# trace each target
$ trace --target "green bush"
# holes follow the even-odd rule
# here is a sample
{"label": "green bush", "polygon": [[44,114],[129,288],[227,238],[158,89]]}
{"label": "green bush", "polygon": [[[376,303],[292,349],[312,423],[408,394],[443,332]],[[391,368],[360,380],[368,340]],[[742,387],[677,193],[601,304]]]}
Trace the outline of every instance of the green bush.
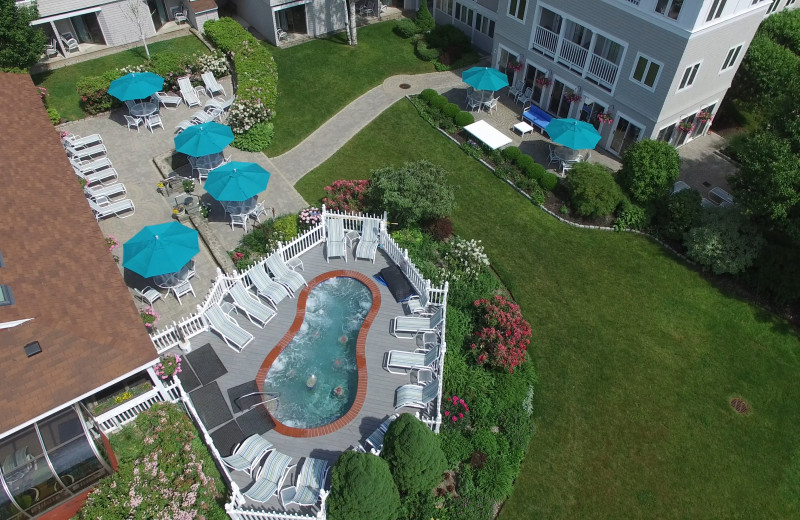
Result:
{"label": "green bush", "polygon": [[290,215],[286,215],[275,219],[273,228],[275,233],[281,234],[279,239],[283,242],[291,241],[298,236],[298,219],[296,215],[292,214]]}
{"label": "green bush", "polygon": [[506,499],[510,495],[513,490],[513,482],[516,475],[515,467],[504,458],[500,457],[489,457],[482,468],[475,474],[475,483],[479,491],[487,497],[495,501],[501,501]]}
{"label": "green bush", "polygon": [[535,161],[530,155],[522,154],[516,159],[515,163],[518,168],[524,172],[527,171],[532,171],[535,167]]}
{"label": "green bush", "polygon": [[531,163],[528,163],[522,170],[525,176],[532,180],[534,180],[541,185],[541,180],[546,172],[545,168],[541,165],[535,162]]}
{"label": "green bush", "polygon": [[800,58],[789,49],[772,40],[768,36],[757,34],[753,39],[747,52],[738,70],[734,81],[735,89],[735,95],[745,100],[753,102],[765,107],[771,107],[786,94],[797,81],[798,66],[800,65]]}
{"label": "green bush", "polygon": [[777,43],[787,48],[797,55],[800,55],[800,11],[792,10],[784,10],[770,16],[763,21],[758,29],[758,33],[769,37]]}
{"label": "green bush", "polygon": [[630,195],[633,202],[644,205],[651,203],[666,196],[670,191],[680,172],[680,159],[676,149],[668,142],[646,139],[637,142],[628,147],[623,154],[622,161],[622,167],[618,176],[620,184]]}
{"label": "green bush", "polygon": [[469,459],[473,451],[471,442],[465,437],[461,430],[452,428],[441,429],[440,436],[442,449],[445,454],[448,464],[452,468],[456,467],[460,463]]}
{"label": "green bush", "polygon": [[249,131],[241,134],[235,134],[234,139],[233,146],[241,150],[253,152],[260,152],[267,148],[271,142],[274,135],[274,126],[272,122],[262,122],[251,127]]}
{"label": "green bush", "polygon": [[614,223],[615,230],[620,231],[627,229],[642,230],[650,223],[650,217],[647,210],[643,207],[635,204],[626,198],[623,198],[617,210],[617,217]]}
{"label": "green bush", "polygon": [[572,206],[579,215],[595,217],[610,215],[618,206],[623,196],[619,187],[613,178],[611,170],[597,163],[590,163],[582,162],[576,164],[570,171],[565,183],[571,199]]}
{"label": "green bush", "polygon": [[[165,78],[164,90],[170,90],[177,86],[177,78],[186,75],[187,71],[194,60],[194,57],[172,52],[166,52],[152,55],[149,65],[145,68]],[[198,75],[195,82],[201,82]]]}
{"label": "green bush", "polygon": [[455,118],[461,111],[460,107],[454,103],[447,103],[442,110],[444,115],[451,118]]}
{"label": "green bush", "polygon": [[438,25],[431,30],[426,37],[429,46],[444,50],[455,47],[465,51],[471,49],[471,43],[469,37],[460,30],[451,24],[445,25]]}
{"label": "green bush", "polygon": [[404,413],[390,425],[385,435],[381,456],[388,464],[398,490],[402,496],[413,495],[425,492],[430,493],[435,486],[440,482],[442,473],[447,469],[447,462],[441,447],[439,438],[433,431],[411,414]]}
{"label": "green bush", "polygon": [[501,152],[502,156],[508,161],[515,164],[522,155],[521,151],[518,147],[514,146],[510,146],[505,148]]}
{"label": "green bush", "polygon": [[763,249],[752,267],[751,280],[759,291],[767,291],[779,304],[790,304],[800,300],[800,279],[797,275],[797,267],[800,263],[800,247],[794,244],[789,245],[769,243]]}
{"label": "green bush", "polygon": [[691,229],[685,236],[684,241],[688,257],[704,267],[709,268],[716,274],[736,274],[745,270],[750,267],[758,256],[764,242],[757,230],[738,210],[731,208],[705,208],[701,216],[701,222],[699,226]]}
{"label": "green bush", "polygon": [[686,232],[699,224],[702,211],[701,203],[702,197],[696,190],[686,189],[670,195],[659,207],[656,218],[657,229],[664,238],[671,240],[681,240]]}
{"label": "green bush", "polygon": [[117,69],[113,69],[99,76],[89,76],[79,79],[76,83],[76,88],[81,100],[80,104],[85,113],[91,115],[95,115],[99,113],[108,111],[114,107],[119,106],[120,102],[115,98],[107,93],[112,81],[122,76],[122,72]]}
{"label": "green bush", "polygon": [[543,166],[542,168],[543,172],[539,178],[539,183],[543,190],[548,192],[552,192],[558,186],[559,180],[558,176],[551,172],[545,171]]}
{"label": "green bush", "polygon": [[471,112],[461,111],[455,117],[455,124],[460,127],[464,127],[474,123],[475,121],[474,116]]}
{"label": "green bush", "polygon": [[47,112],[48,116],[50,119],[52,124],[55,125],[59,124],[61,119],[60,113],[54,108],[47,108]]}
{"label": "green bush", "polygon": [[434,19],[427,6],[427,2],[420,2],[420,6],[416,18],[416,24],[419,28],[422,33],[427,33],[431,31],[436,26]]}
{"label": "green bush", "polygon": [[440,50],[434,47],[430,47],[423,39],[417,42],[415,47],[416,53],[419,58],[424,61],[430,61],[434,60],[438,58],[440,54]]}
{"label": "green bush", "polygon": [[449,102],[445,96],[437,94],[429,103],[431,107],[438,110],[442,110]]}
{"label": "green bush", "polygon": [[[37,63],[44,52],[48,38],[42,28],[31,23],[38,19],[40,14],[36,3],[26,5],[5,0],[0,8],[0,68],[5,69],[9,72],[18,73],[13,71],[20,69],[25,69]],[[27,69],[21,72],[27,74]]]}
{"label": "green bush", "polygon": [[450,215],[455,205],[454,188],[446,181],[446,172],[440,167],[426,160],[403,164],[400,168],[387,167],[372,171],[366,198],[371,208],[385,210],[389,213],[391,220],[404,225],[413,224]]}
{"label": "green bush", "polygon": [[420,33],[420,28],[413,20],[407,19],[401,19],[396,22],[393,30],[396,34],[402,38],[406,39],[410,38],[416,34]]}
{"label": "green bush", "polygon": [[422,90],[418,97],[427,103],[430,104],[435,97],[440,96],[436,90],[429,88]]}
{"label": "green bush", "polygon": [[351,520],[355,519],[394,520],[398,517],[401,506],[399,494],[386,461],[370,454],[347,451],[341,455],[332,469],[331,486],[330,494],[327,500],[328,516],[329,520]]}

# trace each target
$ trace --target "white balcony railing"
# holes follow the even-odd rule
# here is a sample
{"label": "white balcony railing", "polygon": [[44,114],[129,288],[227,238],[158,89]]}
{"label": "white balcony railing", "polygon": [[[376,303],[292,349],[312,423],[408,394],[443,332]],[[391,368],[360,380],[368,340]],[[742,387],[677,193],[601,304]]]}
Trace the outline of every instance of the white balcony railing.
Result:
{"label": "white balcony railing", "polygon": [[559,60],[567,63],[572,67],[582,70],[585,66],[588,53],[588,50],[569,40],[565,39],[561,41],[561,45],[559,51]]}
{"label": "white balcony railing", "polygon": [[171,386],[160,388],[156,387],[134,398],[129,401],[95,417],[97,423],[105,434],[115,431],[137,418],[138,414],[148,409],[154,404],[161,402],[174,402],[178,400],[179,393],[174,382]]}
{"label": "white balcony railing", "polygon": [[559,35],[541,26],[537,26],[534,37],[533,47],[543,52],[552,56],[555,55],[558,44]]}
{"label": "white balcony railing", "polygon": [[590,58],[588,68],[586,72],[586,76],[593,79],[607,88],[612,88],[616,80],[619,66],[593,53]]}

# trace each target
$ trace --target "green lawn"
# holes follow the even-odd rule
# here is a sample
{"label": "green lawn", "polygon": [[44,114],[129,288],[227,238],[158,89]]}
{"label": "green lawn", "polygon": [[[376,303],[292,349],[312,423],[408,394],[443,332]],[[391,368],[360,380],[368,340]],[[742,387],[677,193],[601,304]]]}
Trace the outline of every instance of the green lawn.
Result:
{"label": "green lawn", "polygon": [[[76,91],[77,81],[82,77],[99,75],[108,70],[116,68],[144,63],[146,59],[144,47],[137,47],[125,51],[43,73],[32,76],[34,83],[48,89],[48,103],[50,107],[57,109],[63,118],[70,120],[82,119],[85,115],[79,104],[80,99]],[[183,54],[192,54],[198,52],[208,52],[207,47],[196,37],[192,35],[149,44],[149,48],[151,55],[167,51]]]}
{"label": "green lawn", "polygon": [[315,40],[285,49],[270,47],[278,67],[278,99],[274,121],[275,127],[275,138],[266,153],[273,157],[281,154],[294,147],[323,123],[363,93],[380,84],[389,76],[400,74],[412,74],[435,71],[431,62],[423,62],[415,56],[411,40],[404,40],[392,33],[394,22],[391,21],[358,28],[358,46],[348,47],[345,32],[328,38]]}
{"label": "green lawn", "polygon": [[[719,290],[651,240],[632,234],[581,230],[560,223],[529,203],[425,123],[408,102],[402,100],[378,118],[321,167],[308,174],[296,186],[308,202],[320,199],[324,185],[338,178],[366,178],[371,168],[424,158],[445,166],[458,190],[454,224],[458,234],[482,239],[495,268],[521,306],[535,333],[529,352],[539,374],[534,417],[537,429],[514,493],[502,510],[500,520],[550,518],[797,518],[800,513],[800,431],[796,425],[800,412],[798,336],[786,323]],[[734,395],[746,398],[754,411],[748,416],[737,416],[727,404]]]}

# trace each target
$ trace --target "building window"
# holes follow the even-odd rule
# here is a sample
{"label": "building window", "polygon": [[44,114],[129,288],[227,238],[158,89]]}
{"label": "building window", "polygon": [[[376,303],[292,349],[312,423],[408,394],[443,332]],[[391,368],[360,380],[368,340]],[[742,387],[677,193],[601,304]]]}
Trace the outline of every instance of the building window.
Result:
{"label": "building window", "polygon": [[697,63],[686,68],[682,77],[678,90],[682,90],[689,87],[693,85],[695,79],[701,63]]}
{"label": "building window", "polygon": [[742,48],[743,44],[737,46],[730,49],[727,55],[723,64],[720,72],[726,71],[735,65]]}
{"label": "building window", "polygon": [[0,306],[5,306],[14,304],[15,302],[11,289],[8,285],[0,284]]}
{"label": "building window", "polygon": [[[776,11],[780,3],[780,0],[772,0],[772,2],[766,12],[767,15],[772,13]],[[789,5],[789,3],[786,4]]]}
{"label": "building window", "polygon": [[789,6],[794,4],[796,0],[787,0],[786,6],[788,7]]}
{"label": "building window", "polygon": [[661,129],[658,134],[656,140],[663,141],[671,144],[676,132],[677,123],[673,123],[673,124],[667,127]]}
{"label": "building window", "polygon": [[706,22],[709,22],[720,17],[724,8],[726,4],[726,0],[714,0],[711,7],[707,17]]}
{"label": "building window", "polygon": [[439,0],[439,10],[447,14],[452,16],[453,12],[453,0]]}
{"label": "building window", "polygon": [[632,81],[640,84],[651,90],[654,90],[662,65],[639,53],[636,59],[635,64],[631,77]]}
{"label": "building window", "polygon": [[683,0],[658,0],[657,5],[656,3],[655,11],[672,19],[677,20],[684,2]]}
{"label": "building window", "polygon": [[474,14],[473,10],[466,7],[456,2],[455,7],[455,18],[467,25],[472,26],[473,18]]}
{"label": "building window", "polygon": [[480,32],[492,38],[494,35],[495,22],[485,16],[480,14],[476,14],[476,21],[475,28]]}
{"label": "building window", "polygon": [[509,7],[509,15],[510,15],[522,21],[525,17],[525,13],[527,5],[527,0],[510,0]]}

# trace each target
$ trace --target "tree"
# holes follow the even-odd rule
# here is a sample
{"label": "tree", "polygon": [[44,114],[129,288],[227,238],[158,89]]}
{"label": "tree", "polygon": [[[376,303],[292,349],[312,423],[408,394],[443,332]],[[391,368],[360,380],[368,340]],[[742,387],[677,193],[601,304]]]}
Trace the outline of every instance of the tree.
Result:
{"label": "tree", "polygon": [[699,224],[702,211],[701,201],[702,197],[698,191],[691,189],[686,189],[670,195],[659,208],[657,222],[659,231],[663,237],[673,240],[681,240],[685,233]]}
{"label": "tree", "polygon": [[761,131],[745,138],[737,149],[737,158],[742,167],[730,178],[730,184],[737,201],[744,209],[745,213],[756,220],[769,226],[776,225],[786,228],[791,212],[800,204],[800,161],[792,150],[792,143],[769,131]]}
{"label": "tree", "polygon": [[150,12],[146,2],[142,0],[125,0],[122,9],[124,15],[136,28],[145,48],[147,59],[150,59],[149,49],[146,40],[147,32],[147,28],[151,26],[152,22],[150,16]]}
{"label": "tree", "polygon": [[389,427],[385,435],[381,456],[388,464],[398,490],[403,496],[414,495],[432,492],[433,488],[441,482],[443,472],[447,469],[447,462],[438,437],[434,432],[412,415],[407,413],[401,415]]}
{"label": "tree", "polygon": [[417,223],[446,216],[453,210],[455,203],[454,189],[447,183],[445,170],[429,161],[422,160],[417,162],[407,163],[398,168],[386,167],[372,171],[367,197],[368,202],[374,211],[387,211],[391,219],[405,225]]}
{"label": "tree", "polygon": [[356,6],[356,0],[345,0],[346,9],[348,9],[348,23],[347,32],[349,45],[353,46],[357,46],[357,29]]}
{"label": "tree", "polygon": [[759,27],[758,34],[767,36],[777,43],[787,48],[796,54],[800,54],[800,11],[792,10],[786,10],[772,15],[763,21]]}
{"label": "tree", "polygon": [[386,461],[374,455],[352,451],[346,451],[338,459],[332,470],[332,481],[330,494],[327,500],[328,516],[329,520],[354,520],[358,519],[381,520],[397,520],[401,506],[399,495]]}
{"label": "tree", "polygon": [[626,149],[622,158],[622,168],[619,173],[619,183],[630,195],[633,201],[642,205],[646,205],[664,197],[669,193],[680,172],[680,159],[675,148],[667,142],[646,139],[633,144]]}
{"label": "tree", "polygon": [[684,242],[689,258],[701,265],[712,270],[716,274],[737,274],[751,266],[758,255],[764,242],[755,227],[738,210],[731,208],[706,208],[703,212],[700,226],[693,228],[685,235]]}
{"label": "tree", "polygon": [[597,217],[609,215],[615,210],[623,198],[623,194],[614,179],[611,170],[597,163],[589,163],[583,162],[575,165],[571,168],[565,184],[570,196],[572,206],[579,215]]}
{"label": "tree", "polygon": [[26,69],[38,61],[45,49],[47,38],[41,29],[29,24],[40,17],[35,3],[29,6],[16,6],[15,0],[0,0],[0,68],[15,68]]}
{"label": "tree", "polygon": [[764,35],[758,34],[753,39],[734,79],[735,95],[743,99],[759,104],[764,107],[770,107],[797,83],[798,64],[800,66],[800,58],[790,50]]}
{"label": "tree", "polygon": [[420,6],[416,18],[416,23],[421,33],[425,34],[432,30],[435,26],[435,21],[427,6],[427,2],[424,0],[420,2]]}

